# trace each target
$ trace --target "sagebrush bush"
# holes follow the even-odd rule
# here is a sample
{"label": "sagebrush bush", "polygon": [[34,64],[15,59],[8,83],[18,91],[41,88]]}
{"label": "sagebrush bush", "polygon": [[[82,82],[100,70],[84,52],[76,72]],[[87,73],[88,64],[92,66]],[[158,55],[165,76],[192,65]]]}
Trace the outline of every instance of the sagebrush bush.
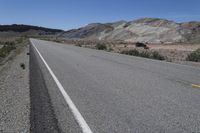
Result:
{"label": "sagebrush bush", "polygon": [[200,62],[200,48],[195,51],[189,54],[186,59],[188,61]]}
{"label": "sagebrush bush", "polygon": [[106,44],[99,43],[96,45],[96,49],[101,50],[107,50],[107,48]]}
{"label": "sagebrush bush", "polygon": [[16,41],[16,43],[22,43],[24,39],[21,37],[22,38],[18,38]]}
{"label": "sagebrush bush", "polygon": [[113,48],[110,47],[106,50],[109,52],[113,51]]}
{"label": "sagebrush bush", "polygon": [[149,51],[145,51],[139,52],[138,50],[134,49],[132,50],[125,50],[121,52],[121,54],[125,54],[129,55],[142,57],[147,58],[161,60],[165,60],[165,57],[160,54],[159,53],[155,51],[153,52]]}
{"label": "sagebrush bush", "polygon": [[132,50],[125,50],[121,52],[121,54],[125,54],[135,56],[139,56],[139,54],[140,54],[138,50],[134,49]]}
{"label": "sagebrush bush", "polygon": [[139,56],[147,58],[151,58],[151,53],[146,51],[144,51],[140,53]]}
{"label": "sagebrush bush", "polygon": [[12,50],[16,49],[15,43],[13,42],[5,42],[4,45],[0,50],[0,57],[4,57],[9,54]]}
{"label": "sagebrush bush", "polygon": [[154,51],[152,54],[152,59],[165,60],[164,56],[160,55],[158,52]]}
{"label": "sagebrush bush", "polygon": [[76,44],[76,46],[81,47],[82,47],[82,44],[78,43],[80,44]]}

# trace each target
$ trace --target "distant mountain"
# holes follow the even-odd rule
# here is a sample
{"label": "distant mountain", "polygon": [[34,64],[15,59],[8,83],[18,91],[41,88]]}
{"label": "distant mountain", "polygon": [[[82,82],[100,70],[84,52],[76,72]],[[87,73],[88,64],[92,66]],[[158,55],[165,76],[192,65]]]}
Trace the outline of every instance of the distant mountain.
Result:
{"label": "distant mountain", "polygon": [[0,25],[0,32],[5,32],[9,31],[18,32],[26,32],[30,30],[38,30],[42,31],[55,33],[58,32],[62,32],[62,30],[57,29],[53,29],[41,27],[28,25],[20,25],[14,24],[12,25]]}
{"label": "distant mountain", "polygon": [[128,22],[124,21],[120,21],[112,23],[104,23],[106,24],[98,23],[93,23],[81,28],[77,29],[75,29],[63,32],[60,36],[60,37],[68,39],[87,39],[108,40],[122,41],[133,42],[138,42],[159,43],[200,43],[200,22],[175,23],[177,22],[156,18],[144,18],[137,20]]}

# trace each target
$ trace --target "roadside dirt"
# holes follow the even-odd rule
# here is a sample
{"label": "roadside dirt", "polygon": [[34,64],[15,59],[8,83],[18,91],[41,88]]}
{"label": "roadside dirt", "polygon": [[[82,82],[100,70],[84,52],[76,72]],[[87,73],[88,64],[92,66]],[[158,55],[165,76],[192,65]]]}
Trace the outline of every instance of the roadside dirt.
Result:
{"label": "roadside dirt", "polygon": [[111,52],[120,53],[125,50],[125,51],[129,50],[136,49],[141,52],[142,51],[151,51],[151,52],[155,51],[159,53],[161,55],[165,57],[166,61],[171,62],[188,65],[195,66],[200,66],[200,63],[186,61],[186,59],[188,55],[189,54],[199,48],[200,48],[200,44],[148,44],[146,45],[150,48],[148,49],[140,48],[136,48],[134,43],[124,42],[120,41],[116,41],[90,40],[85,40],[81,39],[77,40],[70,40],[60,39],[56,40],[52,39],[46,39],[49,41],[53,41],[70,45],[75,45],[81,47],[96,49],[95,45],[100,44],[106,45],[107,49],[107,51]]}
{"label": "roadside dirt", "polygon": [[[13,132],[18,132],[22,133],[29,132],[30,128],[30,124],[29,119],[30,112],[29,83],[29,58],[27,54],[28,50],[28,47],[25,47],[21,53],[9,60],[5,64],[0,66],[0,132],[4,133]],[[25,66],[25,69],[22,69],[20,65],[22,62]]]}

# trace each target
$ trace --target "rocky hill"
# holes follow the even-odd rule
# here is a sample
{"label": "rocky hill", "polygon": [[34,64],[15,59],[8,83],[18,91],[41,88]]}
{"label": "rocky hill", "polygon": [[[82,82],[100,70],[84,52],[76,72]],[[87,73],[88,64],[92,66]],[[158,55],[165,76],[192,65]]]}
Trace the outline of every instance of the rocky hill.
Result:
{"label": "rocky hill", "polygon": [[67,39],[79,39],[106,40],[117,41],[138,42],[159,43],[200,43],[200,22],[196,22],[176,23],[176,22],[163,19],[153,18],[144,18],[137,20],[128,22],[124,21],[120,21],[112,23],[104,23],[106,24],[98,23],[93,23],[81,28],[77,29],[70,30],[62,33],[60,37]]}

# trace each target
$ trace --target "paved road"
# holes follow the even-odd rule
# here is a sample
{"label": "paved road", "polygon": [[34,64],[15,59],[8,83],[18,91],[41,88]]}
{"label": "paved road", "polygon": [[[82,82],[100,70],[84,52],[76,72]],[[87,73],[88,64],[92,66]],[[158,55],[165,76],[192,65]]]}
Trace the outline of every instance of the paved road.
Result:
{"label": "paved road", "polygon": [[52,105],[50,97],[48,91],[48,89],[45,83],[40,67],[39,62],[35,56],[31,45],[30,52],[30,99],[31,103],[30,120],[31,124],[30,131],[32,133],[59,133],[60,131],[58,125],[58,124]]}
{"label": "paved road", "polygon": [[[89,49],[39,40],[31,39],[32,44],[37,48],[57,78],[64,88],[90,128],[95,133],[155,133],[159,132],[181,133],[200,132],[200,88],[191,86],[194,84],[200,84],[200,69],[194,67],[162,62],[124,55]],[[61,111],[69,110],[67,106]],[[60,122],[61,127],[66,124]]]}

